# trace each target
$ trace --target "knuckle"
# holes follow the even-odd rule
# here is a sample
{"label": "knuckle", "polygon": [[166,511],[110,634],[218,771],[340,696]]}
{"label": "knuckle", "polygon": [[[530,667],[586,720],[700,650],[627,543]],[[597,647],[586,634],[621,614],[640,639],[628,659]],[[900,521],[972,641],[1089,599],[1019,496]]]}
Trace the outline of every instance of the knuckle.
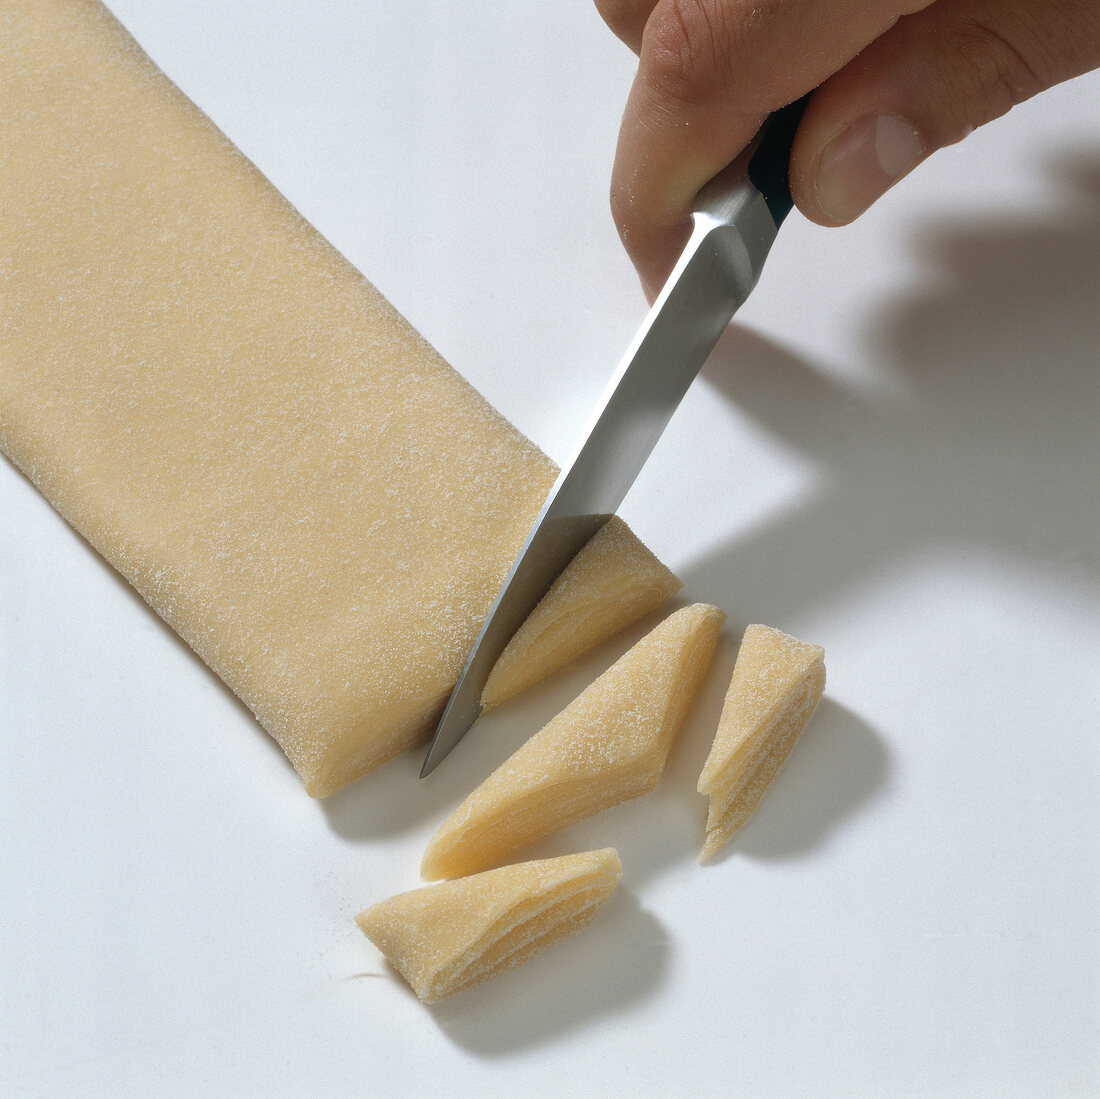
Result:
{"label": "knuckle", "polygon": [[635,208],[632,192],[626,187],[613,184],[609,196],[609,203],[613,222],[624,244],[629,250],[634,234],[633,228],[637,219],[637,212]]}
{"label": "knuckle", "polygon": [[600,16],[613,33],[622,38],[634,29],[637,4],[634,0],[595,0],[595,5]]}
{"label": "knuckle", "polygon": [[613,183],[609,192],[609,204],[614,224],[620,228],[625,222],[629,207],[629,203],[624,188]]}
{"label": "knuckle", "polygon": [[1034,80],[1034,86],[1029,89],[1030,95],[1073,75],[1085,72],[1100,63],[1100,5],[1094,0],[1049,0],[1044,5],[1019,5],[1006,33],[997,32],[991,26],[990,31],[1005,39],[1005,47],[1017,53],[1021,63]]}
{"label": "knuckle", "polygon": [[714,0],[667,0],[654,10],[645,30],[645,59],[652,81],[664,95],[683,102],[691,102],[708,97],[728,76],[732,51],[732,26],[723,4]]}
{"label": "knuckle", "polygon": [[1048,85],[1041,72],[1042,61],[1041,52],[1027,34],[1018,28],[1014,31],[1003,29],[991,22],[972,16],[960,29],[959,52],[974,91],[967,97],[969,114],[982,116],[967,119],[973,124],[980,124],[1007,111],[1013,106],[1027,99]]}

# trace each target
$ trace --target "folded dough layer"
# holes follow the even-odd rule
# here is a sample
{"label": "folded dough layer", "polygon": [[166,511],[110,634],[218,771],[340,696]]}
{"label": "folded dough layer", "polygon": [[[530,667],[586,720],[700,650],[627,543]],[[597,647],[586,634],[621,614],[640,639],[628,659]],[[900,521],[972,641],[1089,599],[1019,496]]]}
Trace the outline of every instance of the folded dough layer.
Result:
{"label": "folded dough layer", "polygon": [[486,711],[513,697],[594,647],[596,637],[610,637],[666,602],[682,585],[678,578],[639,542],[622,520],[613,515],[580,551],[510,641],[493,668],[482,693],[482,705]]}
{"label": "folded dough layer", "polygon": [[746,627],[732,675],[715,738],[698,782],[698,792],[709,796],[705,841],[699,858],[702,863],[717,853],[753,814],[768,786],[783,767],[822,696],[825,684],[824,650],[761,624]]}
{"label": "folded dough layer", "polygon": [[611,848],[548,859],[526,862],[407,892],[375,904],[356,917],[359,927],[405,978],[422,1001],[431,1002],[490,979],[527,960],[556,941],[587,925],[621,878],[621,865],[616,851]]}
{"label": "folded dough layer", "polygon": [[711,605],[695,604],[673,613],[633,647],[550,722],[507,759],[475,789],[433,835],[422,858],[421,873],[425,879],[452,878],[487,868],[525,845],[623,801],[643,795],[653,789],[662,774],[671,746],[710,663],[725,614]]}
{"label": "folded dough layer", "polygon": [[312,795],[323,796],[422,739],[431,726],[521,541],[557,474],[553,463],[493,410],[293,208],[142,52],[98,0],[4,0],[0,22],[0,447],[64,516],[239,695],[283,748]]}

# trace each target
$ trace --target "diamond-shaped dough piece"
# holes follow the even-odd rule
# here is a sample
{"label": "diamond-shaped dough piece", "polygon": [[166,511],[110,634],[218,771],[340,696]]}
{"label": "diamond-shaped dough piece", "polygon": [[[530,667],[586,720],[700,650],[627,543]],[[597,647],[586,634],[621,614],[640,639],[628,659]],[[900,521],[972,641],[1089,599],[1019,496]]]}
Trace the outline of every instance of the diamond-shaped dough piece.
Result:
{"label": "diamond-shaped dough piece", "polygon": [[677,577],[640,543],[622,520],[613,515],[579,552],[506,647],[494,667],[483,690],[482,705],[486,711],[510,699],[659,607],[683,586]]}
{"label": "diamond-shaped dough piece", "polygon": [[402,975],[422,1001],[431,1002],[480,983],[517,966],[560,939],[587,925],[621,878],[621,865],[616,851],[612,848],[522,863],[407,892],[375,904],[355,918],[361,929]]}
{"label": "diamond-shaped dough piece", "polygon": [[714,741],[698,783],[698,791],[710,797],[705,840],[699,859],[703,862],[719,851],[752,815],[767,788],[788,758],[823,694],[825,682],[824,650],[820,646],[804,643],[770,627],[756,624],[747,627],[740,647]]}
{"label": "diamond-shaped dough piece", "polygon": [[475,789],[433,836],[422,859],[421,874],[428,880],[460,876],[496,864],[512,851],[611,806],[651,791],[662,773],[671,746],[712,657],[724,613],[711,605],[695,604],[673,613],[638,643]]}
{"label": "diamond-shaped dough piece", "polygon": [[523,539],[557,474],[555,466],[461,379],[374,288],[335,251],[148,59],[98,0],[3,0],[0,20],[0,449],[244,701],[285,751],[312,795],[324,796],[422,739],[430,729]]}

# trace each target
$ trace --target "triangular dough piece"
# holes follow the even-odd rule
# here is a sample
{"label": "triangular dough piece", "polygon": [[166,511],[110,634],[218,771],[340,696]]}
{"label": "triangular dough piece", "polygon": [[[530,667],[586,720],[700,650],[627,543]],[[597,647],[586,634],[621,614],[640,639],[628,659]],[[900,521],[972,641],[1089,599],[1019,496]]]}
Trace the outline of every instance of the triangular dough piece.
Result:
{"label": "triangular dough piece", "polygon": [[574,558],[509,643],[495,665],[483,690],[482,705],[486,711],[517,695],[657,608],[682,587],[682,582],[639,541],[621,519],[613,515]]}
{"label": "triangular dough piece", "polygon": [[750,817],[768,786],[788,758],[823,693],[825,681],[824,651],[820,646],[804,643],[764,625],[749,625],[744,634],[712,748],[698,782],[699,793],[710,795],[705,841],[700,857],[701,862],[715,854]]}
{"label": "triangular dough piece", "polygon": [[616,851],[610,848],[519,864],[407,892],[373,905],[355,918],[361,929],[404,977],[422,1001],[431,1002],[484,981],[526,961],[556,941],[587,925],[621,878],[621,865]]}
{"label": "triangular dough piece", "polygon": [[438,830],[425,851],[420,872],[427,879],[458,877],[496,864],[513,850],[622,801],[642,795],[654,787],[663,770],[668,752],[713,654],[724,612],[703,603],[676,611],[637,644],[485,780]]}

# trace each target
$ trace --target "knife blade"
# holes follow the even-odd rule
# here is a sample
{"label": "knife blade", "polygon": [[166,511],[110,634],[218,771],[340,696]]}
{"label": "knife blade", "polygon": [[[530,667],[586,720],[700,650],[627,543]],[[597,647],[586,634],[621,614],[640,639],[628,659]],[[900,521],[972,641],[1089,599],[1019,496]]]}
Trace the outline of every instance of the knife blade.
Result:
{"label": "knife blade", "polygon": [[780,225],[792,207],[788,181],[789,148],[806,102],[804,98],[772,114],[744,152],[700,191],[692,208],[692,234],[673,270],[619,364],[569,460],[564,465],[509,572],[446,705],[419,775],[426,777],[458,743],[480,715],[482,690],[493,666],[510,639],[570,561],[620,505],[681,400],[732,317],[754,287]]}

